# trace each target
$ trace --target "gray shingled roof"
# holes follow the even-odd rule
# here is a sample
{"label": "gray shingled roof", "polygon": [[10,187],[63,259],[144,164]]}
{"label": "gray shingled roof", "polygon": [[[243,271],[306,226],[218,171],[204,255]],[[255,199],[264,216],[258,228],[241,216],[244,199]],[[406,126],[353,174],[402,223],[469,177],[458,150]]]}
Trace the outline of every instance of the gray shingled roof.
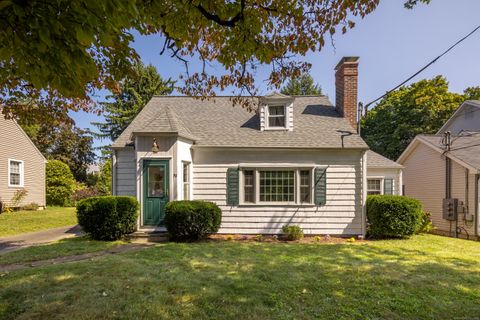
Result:
{"label": "gray shingled roof", "polygon": [[[451,150],[446,154],[450,154],[454,157],[458,159],[479,170],[480,170],[480,132],[471,132],[464,135],[451,137]],[[439,148],[443,149],[442,141],[443,135],[419,135],[418,138],[427,142]]]}
{"label": "gray shingled roof", "polygon": [[387,158],[371,150],[367,150],[367,167],[370,168],[403,168],[403,166],[398,163]]}
{"label": "gray shingled roof", "polygon": [[215,147],[254,147],[297,148],[349,148],[368,149],[367,145],[353,130],[348,121],[339,115],[326,96],[312,96],[296,97],[293,106],[294,112],[293,125],[294,131],[259,131],[259,116],[239,106],[234,106],[230,97],[217,97],[213,99],[203,101],[189,97],[158,96],[153,98],[114,143],[112,147],[116,148],[125,146],[132,142],[132,135],[143,133],[174,133],[193,140],[195,145]]}

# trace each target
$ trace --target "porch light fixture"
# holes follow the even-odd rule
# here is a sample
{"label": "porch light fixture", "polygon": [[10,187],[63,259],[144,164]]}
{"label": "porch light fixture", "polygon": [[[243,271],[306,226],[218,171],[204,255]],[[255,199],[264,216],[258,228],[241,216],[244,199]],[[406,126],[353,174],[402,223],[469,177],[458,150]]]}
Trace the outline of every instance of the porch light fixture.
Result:
{"label": "porch light fixture", "polygon": [[153,153],[157,153],[159,151],[159,147],[156,141],[156,138],[153,138],[152,151]]}

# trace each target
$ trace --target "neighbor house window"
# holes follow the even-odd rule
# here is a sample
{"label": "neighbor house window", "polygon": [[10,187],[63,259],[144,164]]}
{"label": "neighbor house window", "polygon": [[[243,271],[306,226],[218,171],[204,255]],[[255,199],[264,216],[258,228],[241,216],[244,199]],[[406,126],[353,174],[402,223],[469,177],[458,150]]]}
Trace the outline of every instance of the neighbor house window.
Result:
{"label": "neighbor house window", "polygon": [[310,170],[301,170],[300,173],[300,202],[307,202],[307,203],[311,202],[311,193],[310,182],[311,184]]}
{"label": "neighbor house window", "polygon": [[382,180],[380,179],[368,179],[367,182],[367,194],[370,195],[381,194],[381,186]]}
{"label": "neighbor house window", "polygon": [[245,170],[244,173],[244,202],[248,203],[252,203],[256,201],[254,197],[255,193],[254,186],[255,188],[254,181],[254,171],[252,170]]}
{"label": "neighbor house window", "polygon": [[24,165],[23,161],[15,160],[9,160],[8,166],[9,176],[8,174],[9,179],[8,184],[13,187],[21,187],[23,186],[24,174]]}
{"label": "neighbor house window", "polygon": [[295,202],[295,171],[291,170],[286,171],[260,171],[260,202]]}
{"label": "neighbor house window", "polygon": [[286,121],[285,106],[281,105],[277,105],[279,106],[269,106],[268,109],[268,126],[271,127],[285,128],[286,126]]}
{"label": "neighbor house window", "polygon": [[183,194],[184,200],[190,200],[190,173],[189,169],[190,167],[190,163],[184,162],[183,165]]}

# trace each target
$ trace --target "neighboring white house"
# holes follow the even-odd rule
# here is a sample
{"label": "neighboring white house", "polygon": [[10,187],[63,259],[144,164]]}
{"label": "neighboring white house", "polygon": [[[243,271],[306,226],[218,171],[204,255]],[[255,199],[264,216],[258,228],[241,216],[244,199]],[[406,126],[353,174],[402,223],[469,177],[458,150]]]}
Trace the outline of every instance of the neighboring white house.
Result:
{"label": "neighboring white house", "polygon": [[[438,233],[455,236],[474,238],[478,239],[480,230],[479,212],[480,168],[480,101],[466,101],[457,110],[436,135],[420,135],[415,138],[399,158],[398,162],[404,166],[403,181],[405,188],[405,195],[419,199],[422,203],[424,210],[431,212],[433,224]],[[444,215],[448,208],[444,206],[444,199],[454,199],[457,203],[458,214],[451,216]],[[450,144],[444,135],[447,131],[451,132]]]}
{"label": "neighboring white house", "polygon": [[[41,207],[45,207],[46,203],[45,174],[45,168],[46,160],[16,121],[6,119],[0,113],[0,201],[7,206],[21,206],[32,203],[36,203]],[[15,194],[23,189],[28,193],[20,202],[16,204],[12,202]]]}
{"label": "neighboring white house", "polygon": [[401,185],[401,167],[377,154],[367,152],[368,146],[356,133],[358,58],[342,58],[336,69],[336,107],[324,96],[301,96],[291,97],[276,93],[267,96],[254,98],[259,109],[250,112],[239,106],[234,106],[231,97],[219,97],[203,101],[189,97],[154,97],[144,108],[113,144],[113,194],[136,196],[142,205],[138,228],[145,230],[163,230],[164,206],[170,200],[197,199],[215,202],[222,209],[222,223],[219,233],[266,234],[280,233],[284,224],[297,224],[308,234],[365,235],[365,201],[367,193],[367,160],[370,154],[374,161],[369,182],[379,188],[379,193],[398,193]]}
{"label": "neighboring white house", "polygon": [[383,194],[402,195],[402,184],[403,186],[402,177],[402,170],[403,166],[370,150],[367,153],[367,194]]}

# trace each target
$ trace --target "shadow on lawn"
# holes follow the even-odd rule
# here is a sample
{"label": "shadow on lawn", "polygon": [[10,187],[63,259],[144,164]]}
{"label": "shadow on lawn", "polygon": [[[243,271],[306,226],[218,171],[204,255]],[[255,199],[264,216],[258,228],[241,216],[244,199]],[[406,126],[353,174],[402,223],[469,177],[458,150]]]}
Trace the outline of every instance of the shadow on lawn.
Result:
{"label": "shadow on lawn", "polygon": [[20,316],[27,318],[59,317],[80,318],[235,318],[239,319],[290,318],[387,318],[392,319],[473,317],[478,315],[480,294],[480,261],[473,259],[451,258],[445,259],[422,250],[401,247],[390,249],[380,248],[373,245],[263,244],[247,243],[207,242],[190,244],[165,244],[138,252],[107,257],[94,261],[42,268],[40,272],[32,270],[8,275],[0,286],[0,316],[8,319]]}

